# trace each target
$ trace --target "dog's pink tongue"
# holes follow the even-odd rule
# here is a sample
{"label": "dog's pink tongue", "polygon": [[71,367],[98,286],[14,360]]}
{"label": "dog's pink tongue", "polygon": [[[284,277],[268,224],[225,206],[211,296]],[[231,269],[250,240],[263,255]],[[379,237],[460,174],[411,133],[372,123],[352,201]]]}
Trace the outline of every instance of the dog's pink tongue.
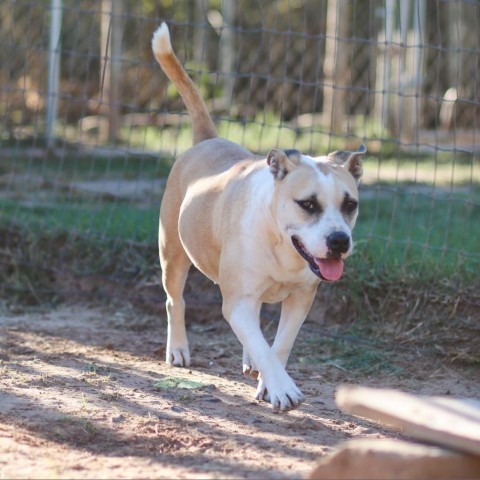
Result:
{"label": "dog's pink tongue", "polygon": [[319,268],[321,274],[326,280],[331,281],[336,281],[340,279],[343,273],[344,265],[343,261],[340,259],[321,259],[315,258],[315,262],[316,262]]}

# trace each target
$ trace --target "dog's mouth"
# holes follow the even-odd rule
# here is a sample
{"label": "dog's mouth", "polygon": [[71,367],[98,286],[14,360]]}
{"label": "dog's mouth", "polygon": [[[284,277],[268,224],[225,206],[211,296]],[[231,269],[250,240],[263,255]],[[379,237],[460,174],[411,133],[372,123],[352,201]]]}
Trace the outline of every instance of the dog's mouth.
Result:
{"label": "dog's mouth", "polygon": [[321,279],[325,281],[336,281],[340,279],[343,273],[344,261],[337,257],[326,258],[322,259],[314,256],[309,253],[301,242],[294,235],[292,238],[292,243],[298,252],[307,262],[313,273]]}

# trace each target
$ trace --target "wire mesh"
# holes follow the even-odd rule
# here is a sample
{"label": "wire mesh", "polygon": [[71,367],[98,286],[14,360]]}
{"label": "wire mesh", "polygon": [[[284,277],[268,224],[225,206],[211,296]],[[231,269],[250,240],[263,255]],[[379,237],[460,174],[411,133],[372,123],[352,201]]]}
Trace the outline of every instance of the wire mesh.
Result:
{"label": "wire mesh", "polygon": [[[480,205],[478,142],[480,40],[479,35],[480,5],[475,1],[393,0],[332,0],[321,2],[310,0],[203,0],[191,1],[69,0],[45,1],[5,0],[0,4],[0,224],[3,236],[13,242],[25,235],[64,235],[113,242],[113,246],[153,246],[156,242],[158,208],[167,173],[176,155],[191,146],[191,130],[181,101],[151,56],[150,37],[162,19],[170,25],[174,47],[205,98],[221,135],[264,155],[272,148],[295,148],[316,156],[366,143],[369,150],[362,187],[361,213],[356,233],[358,256],[374,268],[437,266],[446,274],[459,268],[475,273],[480,263],[478,228]],[[59,253],[55,242],[45,242],[43,252],[47,259]],[[68,254],[63,250],[60,265],[66,264]],[[10,267],[4,250],[2,262]]]}

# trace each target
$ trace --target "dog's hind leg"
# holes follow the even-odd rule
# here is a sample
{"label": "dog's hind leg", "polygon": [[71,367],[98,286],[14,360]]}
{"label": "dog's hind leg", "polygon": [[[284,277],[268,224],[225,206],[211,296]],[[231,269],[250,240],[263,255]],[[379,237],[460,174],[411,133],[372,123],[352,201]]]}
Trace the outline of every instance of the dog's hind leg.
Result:
{"label": "dog's hind leg", "polygon": [[[243,350],[242,363],[242,369],[244,374],[252,378],[257,379],[259,375],[259,371],[254,362],[248,353],[248,352],[244,346]],[[257,316],[259,320],[260,325],[260,315],[261,303],[258,308]]]}
{"label": "dog's hind leg", "polygon": [[243,366],[243,373],[255,379],[257,379],[259,374],[259,372],[255,364],[251,359],[246,349],[244,347],[243,350],[243,362],[242,360]]}
{"label": "dog's hind leg", "polygon": [[173,261],[169,261],[164,258],[161,262],[163,287],[167,296],[166,301],[166,306],[168,321],[168,332],[166,352],[166,362],[175,366],[184,366],[186,367],[190,365],[190,354],[185,325],[185,302],[183,298],[183,292],[186,280],[191,263],[185,252],[179,253]]}
{"label": "dog's hind leg", "polygon": [[185,303],[183,297],[184,288],[191,262],[184,249],[179,237],[175,217],[171,215],[164,215],[165,210],[173,206],[167,201],[162,204],[162,213],[160,218],[159,243],[160,262],[162,271],[162,281],[166,296],[166,306],[168,322],[168,331],[166,353],[166,362],[175,366],[190,366],[190,354],[185,325]]}

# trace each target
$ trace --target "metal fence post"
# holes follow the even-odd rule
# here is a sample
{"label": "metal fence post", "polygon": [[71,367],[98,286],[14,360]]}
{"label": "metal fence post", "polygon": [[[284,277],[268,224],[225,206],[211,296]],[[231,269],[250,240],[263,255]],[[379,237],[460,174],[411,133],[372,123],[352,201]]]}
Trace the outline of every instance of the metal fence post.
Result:
{"label": "metal fence post", "polygon": [[47,102],[46,117],[46,135],[47,143],[49,147],[54,139],[55,133],[54,131],[57,117],[58,102],[59,84],[60,73],[61,41],[62,11],[62,0],[51,0],[50,13],[49,47],[48,60]]}

